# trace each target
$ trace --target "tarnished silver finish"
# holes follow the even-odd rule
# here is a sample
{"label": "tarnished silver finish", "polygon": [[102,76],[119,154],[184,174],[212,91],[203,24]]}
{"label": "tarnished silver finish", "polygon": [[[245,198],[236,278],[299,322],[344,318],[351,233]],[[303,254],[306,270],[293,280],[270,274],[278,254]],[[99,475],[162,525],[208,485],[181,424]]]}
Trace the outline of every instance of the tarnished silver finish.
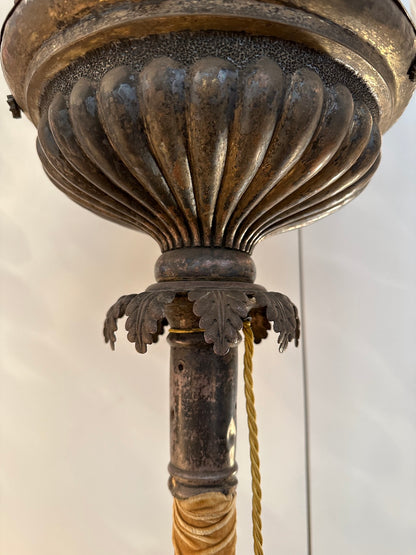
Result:
{"label": "tarnished silver finish", "polygon": [[236,281],[252,283],[255,281],[256,271],[254,261],[250,255],[237,250],[214,248],[198,248],[191,248],[177,249],[163,253],[156,262],[155,267],[155,277],[158,282],[197,281],[202,281],[206,280],[213,281],[218,280],[236,282]]}
{"label": "tarnished silver finish", "polygon": [[[206,343],[202,333],[195,333],[169,333],[168,341],[171,347],[170,368],[170,441],[169,486],[173,495],[178,498],[185,498],[202,493],[216,491],[228,494],[235,490],[237,483],[236,443],[237,437],[237,384],[238,380],[237,343],[225,355],[220,357],[214,354],[211,346]],[[174,327],[187,326],[192,322],[192,305],[185,298],[181,298],[168,309],[169,320]]]}
{"label": "tarnished silver finish", "polygon": [[218,0],[129,0],[70,0],[30,0],[18,4],[4,27],[1,62],[17,103],[39,128],[39,152],[49,178],[74,201],[106,218],[150,234],[164,251],[191,246],[225,247],[251,252],[256,243],[269,233],[286,231],[311,222],[338,209],[362,192],[377,167],[381,135],[403,111],[415,87],[416,30],[397,1],[363,2],[356,0],[239,0],[231,3]]}
{"label": "tarnished silver finish", "polygon": [[184,297],[192,303],[193,311],[197,323],[196,328],[201,331],[207,344],[212,344],[214,353],[219,356],[224,356],[239,343],[244,320],[253,318],[255,323],[253,331],[257,344],[266,337],[270,326],[269,322],[273,322],[273,329],[278,335],[279,350],[283,352],[291,341],[298,345],[300,334],[300,323],[296,306],[282,293],[268,292],[260,286],[236,283],[202,281],[193,283],[179,282],[174,284],[165,283],[149,287],[146,292],[123,296],[110,308],[105,319],[104,330],[105,341],[114,349],[116,340],[117,320],[127,315],[126,326],[127,338],[136,345],[136,350],[140,353],[145,353],[149,344],[156,343],[166,324],[167,308],[175,298]]}
{"label": "tarnished silver finish", "polygon": [[61,93],[56,94],[39,124],[39,148],[42,161],[49,176],[83,205],[127,225],[149,233],[166,250],[192,246],[225,247],[251,252],[256,243],[271,232],[284,231],[310,222],[340,207],[361,192],[373,174],[379,161],[380,135],[376,117],[363,101],[355,100],[346,85],[325,86],[317,72],[305,67],[291,73],[284,73],[277,63],[268,58],[262,58],[241,69],[229,61],[213,57],[203,58],[187,67],[165,57],[156,59],[136,74],[126,67],[116,67],[97,83],[83,78],[75,84],[67,100]]}
{"label": "tarnished silver finish", "polygon": [[400,4],[392,0],[154,0],[28,0],[18,3],[4,27],[1,52],[3,68],[15,100],[10,104],[17,115],[20,107],[38,128],[37,148],[47,175],[69,198],[102,217],[153,236],[163,252],[155,270],[158,282],[141,294],[122,296],[108,312],[104,327],[105,340],[114,348],[117,320],[126,315],[128,338],[142,354],[170,324],[171,364],[171,492],[180,498],[209,490],[231,492],[235,486],[236,351],[244,321],[250,318],[257,343],[263,339],[273,324],[281,351],[299,340],[300,324],[296,307],[284,294],[269,292],[254,283],[255,270],[249,255],[264,236],[303,226],[334,211],[361,193],[376,169],[380,158],[380,134],[388,129],[401,114],[415,89],[416,32]]}

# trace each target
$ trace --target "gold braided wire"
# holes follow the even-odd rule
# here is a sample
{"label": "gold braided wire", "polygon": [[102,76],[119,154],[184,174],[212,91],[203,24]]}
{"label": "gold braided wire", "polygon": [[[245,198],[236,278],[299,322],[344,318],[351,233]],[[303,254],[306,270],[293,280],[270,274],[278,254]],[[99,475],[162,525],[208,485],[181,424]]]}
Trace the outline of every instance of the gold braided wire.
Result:
{"label": "gold braided wire", "polygon": [[246,406],[249,434],[250,453],[252,484],[252,515],[253,529],[254,555],[263,555],[263,547],[261,512],[261,497],[262,499],[260,468],[258,434],[256,419],[255,400],[254,396],[253,377],[253,367],[254,337],[250,322],[245,321],[243,328],[245,344],[244,361],[244,386],[246,401]]}
{"label": "gold braided wire", "polygon": [[184,330],[186,329],[180,329],[170,328],[169,331],[169,333],[183,334],[187,334],[204,332],[206,330],[199,328],[195,328]]}

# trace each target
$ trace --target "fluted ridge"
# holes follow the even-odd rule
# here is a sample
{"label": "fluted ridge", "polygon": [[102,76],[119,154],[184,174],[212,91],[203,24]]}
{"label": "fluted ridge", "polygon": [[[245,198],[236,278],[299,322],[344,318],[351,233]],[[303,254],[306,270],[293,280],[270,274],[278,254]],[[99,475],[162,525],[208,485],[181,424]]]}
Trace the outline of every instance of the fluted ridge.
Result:
{"label": "fluted ridge", "polygon": [[250,252],[258,241],[269,233],[286,231],[309,223],[332,212],[359,194],[369,181],[378,164],[381,141],[377,123],[364,103],[355,101],[346,86],[325,87],[317,72],[304,67],[289,75],[284,74],[276,62],[265,57],[241,70],[229,61],[212,57],[202,58],[187,68],[168,58],[156,58],[138,73],[125,66],[112,69],[97,83],[83,78],[77,82],[68,99],[58,92],[39,124],[38,149],[45,171],[56,186],[78,203],[105,218],[150,234],[164,250],[192,246],[228,247]]}

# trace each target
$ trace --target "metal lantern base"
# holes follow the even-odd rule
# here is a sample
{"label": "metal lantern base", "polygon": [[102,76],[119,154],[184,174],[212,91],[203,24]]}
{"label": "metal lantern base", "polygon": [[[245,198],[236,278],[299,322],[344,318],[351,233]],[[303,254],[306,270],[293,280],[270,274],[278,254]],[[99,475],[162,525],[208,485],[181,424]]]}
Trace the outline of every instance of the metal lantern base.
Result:
{"label": "metal lantern base", "polygon": [[126,327],[129,339],[140,353],[146,352],[148,345],[157,341],[165,326],[171,327],[168,338],[171,348],[170,383],[170,422],[171,454],[169,487],[175,497],[183,499],[208,491],[217,491],[228,494],[233,492],[237,483],[236,474],[237,468],[236,459],[237,349],[244,320],[250,319],[256,343],[265,338],[273,322],[273,329],[279,334],[278,341],[282,352],[293,339],[296,345],[299,339],[300,325],[296,308],[287,297],[279,293],[268,292],[260,286],[253,284],[255,273],[254,263],[249,255],[227,249],[196,248],[171,251],[161,256],[156,265],[156,275],[159,281],[140,294],[122,296],[108,311],[104,329],[105,340],[114,346],[116,340],[117,320],[127,314]]}

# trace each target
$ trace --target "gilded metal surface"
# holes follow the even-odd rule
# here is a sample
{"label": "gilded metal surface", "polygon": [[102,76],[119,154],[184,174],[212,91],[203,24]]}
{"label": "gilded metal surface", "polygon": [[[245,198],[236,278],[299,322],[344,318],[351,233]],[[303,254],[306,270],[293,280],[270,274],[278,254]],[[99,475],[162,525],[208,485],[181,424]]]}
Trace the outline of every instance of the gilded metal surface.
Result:
{"label": "gilded metal surface", "polygon": [[353,198],[365,187],[379,164],[380,135],[376,119],[363,101],[355,100],[346,85],[325,86],[317,72],[305,67],[286,74],[273,59],[263,58],[240,69],[230,61],[214,57],[202,58],[187,67],[168,57],[154,59],[138,74],[123,66],[112,69],[98,83],[82,78],[74,85],[68,99],[58,92],[40,121],[38,147],[45,170],[52,180],[81,204],[122,224],[147,232],[157,241],[163,251],[185,247],[225,247],[250,252],[265,235],[306,224],[338,208]]}
{"label": "gilded metal surface", "polygon": [[38,124],[40,97],[45,86],[59,71],[88,52],[112,41],[186,30],[212,30],[237,31],[291,40],[328,54],[354,71],[369,87],[379,104],[381,114],[380,127],[383,132],[398,118],[409,100],[414,87],[408,76],[408,71],[416,53],[415,30],[398,3],[392,0],[379,0],[372,2],[357,0],[242,0],[235,1],[213,0],[103,0],[98,3],[94,0],[28,0],[17,7],[6,26],[2,50],[2,61],[7,80],[18,103],[34,122]]}

